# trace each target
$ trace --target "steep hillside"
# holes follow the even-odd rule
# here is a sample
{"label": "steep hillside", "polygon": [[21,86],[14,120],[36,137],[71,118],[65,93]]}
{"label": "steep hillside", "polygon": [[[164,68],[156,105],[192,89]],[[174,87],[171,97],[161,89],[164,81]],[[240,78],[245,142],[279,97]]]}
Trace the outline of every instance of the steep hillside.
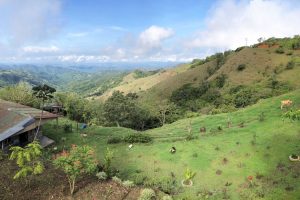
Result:
{"label": "steep hillside", "polygon": [[[160,82],[145,92],[140,94],[142,97],[143,101],[153,102],[153,100],[160,101],[169,98],[174,90],[175,90],[186,84],[191,84],[195,86],[204,81],[213,81],[219,76],[223,74],[226,76],[226,85],[220,90],[222,91],[235,86],[242,85],[251,86],[255,85],[264,86],[268,84],[269,79],[273,76],[277,78],[281,82],[287,83],[292,87],[297,89],[300,85],[300,80],[297,78],[300,71],[300,67],[298,61],[292,69],[287,69],[287,63],[294,60],[296,61],[300,58],[300,50],[294,50],[292,55],[280,54],[276,53],[274,48],[266,49],[254,48],[250,48],[245,48],[238,52],[233,52],[225,58],[225,63],[215,72],[211,75],[209,75],[208,70],[216,65],[216,61],[214,60],[204,64],[191,68],[185,72],[176,75]],[[244,66],[246,69],[238,70],[239,66]]]}
{"label": "steep hillside", "polygon": [[248,47],[241,47],[235,50],[217,54],[210,56],[203,60],[196,59],[191,63],[186,64],[152,75],[140,78],[135,78],[133,73],[129,74],[119,85],[103,94],[100,99],[105,100],[111,95],[113,91],[119,90],[125,93],[136,92],[140,97],[141,102],[152,103],[164,100],[169,99],[172,93],[176,90],[187,84],[197,87],[204,81],[213,83],[218,77],[223,76],[226,78],[225,85],[218,89],[222,93],[227,93],[230,89],[240,85],[253,88],[257,87],[263,89],[269,88],[272,81],[276,82],[283,87],[295,89],[300,87],[300,80],[297,75],[300,73],[300,51],[297,45],[300,40],[298,36],[294,38],[287,38],[281,39],[271,38],[261,43]]}
{"label": "steep hillside", "polygon": [[157,70],[156,73],[153,73],[144,77],[142,76],[137,75],[137,70],[131,73],[124,77],[122,81],[119,84],[119,85],[107,91],[102,95],[98,99],[105,100],[110,96],[111,96],[114,91],[120,91],[125,93],[126,94],[130,92],[132,92],[139,93],[147,90],[151,88],[157,84],[172,77],[176,76],[176,75],[184,72],[188,69],[189,65],[180,65],[175,68],[163,70]]}

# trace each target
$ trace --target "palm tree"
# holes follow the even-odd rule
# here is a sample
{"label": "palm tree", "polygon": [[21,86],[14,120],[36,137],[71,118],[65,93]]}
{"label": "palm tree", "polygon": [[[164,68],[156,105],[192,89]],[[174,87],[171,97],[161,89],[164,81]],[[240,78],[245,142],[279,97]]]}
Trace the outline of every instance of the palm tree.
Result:
{"label": "palm tree", "polygon": [[45,101],[47,101],[53,98],[53,93],[56,92],[56,89],[49,86],[45,84],[43,85],[35,86],[32,88],[33,92],[33,95],[35,95],[35,97],[42,100],[42,109],[37,130],[36,135],[35,133],[34,140],[35,140],[39,132],[42,118],[43,116],[43,110]]}

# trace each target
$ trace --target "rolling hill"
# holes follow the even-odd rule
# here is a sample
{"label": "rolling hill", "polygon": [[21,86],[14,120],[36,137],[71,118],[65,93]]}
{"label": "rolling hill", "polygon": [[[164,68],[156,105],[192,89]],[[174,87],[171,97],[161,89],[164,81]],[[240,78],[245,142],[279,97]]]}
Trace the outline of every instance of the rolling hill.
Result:
{"label": "rolling hill", "polygon": [[263,89],[270,88],[270,83],[272,80],[276,81],[287,88],[294,89],[299,88],[300,84],[300,80],[297,78],[300,71],[300,51],[292,45],[300,39],[296,37],[296,39],[285,38],[283,39],[276,39],[272,38],[260,44],[254,45],[251,47],[241,47],[234,51],[229,51],[219,54],[212,55],[204,60],[197,59],[190,63],[180,65],[170,69],[162,70],[158,73],[140,78],[134,78],[135,71],[122,79],[120,84],[104,93],[99,99],[106,100],[114,91],[118,90],[125,93],[133,92],[137,93],[140,97],[141,102],[148,103],[159,102],[170,98],[172,92],[187,84],[190,84],[196,87],[204,81],[214,82],[218,76],[225,75],[226,79],[225,86],[218,90],[222,93],[227,93],[232,88],[240,85]]}

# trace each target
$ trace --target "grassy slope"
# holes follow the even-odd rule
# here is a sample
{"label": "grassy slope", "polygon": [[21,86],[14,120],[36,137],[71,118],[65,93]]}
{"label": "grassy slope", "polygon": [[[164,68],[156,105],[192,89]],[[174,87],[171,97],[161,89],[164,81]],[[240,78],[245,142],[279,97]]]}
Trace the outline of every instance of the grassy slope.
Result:
{"label": "grassy slope", "polygon": [[[198,199],[197,194],[204,190],[217,190],[215,198],[218,199],[222,198],[222,190],[227,189],[231,199],[260,199],[256,196],[259,191],[265,195],[265,199],[300,199],[300,162],[293,163],[288,160],[288,155],[300,152],[299,140],[300,127],[299,122],[281,121],[280,99],[291,99],[296,103],[295,107],[300,108],[300,90],[285,95],[261,101],[255,105],[239,111],[232,113],[186,119],[145,132],[156,138],[152,144],[136,144],[133,149],[129,150],[126,144],[106,145],[106,139],[112,135],[125,135],[134,131],[122,128],[111,128],[91,127],[86,130],[88,137],[82,138],[77,133],[65,134],[59,129],[53,129],[49,123],[44,129],[44,133],[59,142],[61,137],[67,137],[66,143],[72,144],[88,143],[96,148],[100,158],[103,158],[105,148],[108,146],[115,151],[115,159],[112,164],[120,170],[121,177],[128,179],[133,179],[137,176],[146,176],[156,180],[170,178],[171,171],[175,175],[177,187],[181,192],[177,195],[178,199],[185,197],[189,199]],[[180,188],[180,182],[183,177],[183,172],[188,167],[197,172],[194,182],[194,186],[190,188]],[[191,121],[194,135],[199,138],[191,141],[185,141],[186,127]],[[255,177],[257,172],[265,176],[260,180],[254,177],[254,181],[258,186],[254,188],[248,188],[247,176],[251,175]],[[202,125],[206,127],[208,131],[204,136],[199,134],[199,129]],[[262,111],[267,116],[263,122],[259,121],[258,116]],[[212,134],[209,130],[217,130],[218,125],[223,126],[223,130]],[[177,149],[176,154],[170,154],[169,150],[174,145]],[[255,133],[257,137],[256,145],[250,144]],[[226,128],[228,117],[232,122],[232,128]],[[245,128],[238,127],[240,122],[245,122]],[[222,170],[221,176],[216,174],[216,170]],[[228,187],[224,186],[227,181],[233,184]],[[285,191],[289,186],[293,187],[293,191]],[[228,161],[225,165],[222,161],[225,157]],[[281,162],[283,167],[277,167]],[[219,150],[214,149],[219,146]]]}
{"label": "grassy slope", "polygon": [[[228,56],[225,63],[218,71],[208,78],[209,81],[214,79],[222,73],[228,76],[227,82],[223,90],[225,90],[229,87],[239,85],[251,85],[256,84],[261,85],[266,84],[266,81],[274,74],[274,70],[276,69],[281,72],[278,75],[278,80],[284,82],[289,82],[294,88],[299,88],[300,84],[300,80],[297,76],[300,69],[299,63],[293,70],[285,70],[286,64],[293,59],[298,59],[300,56],[300,50],[293,51],[293,55],[279,54],[275,53],[275,48],[266,49],[252,48],[246,48],[238,52],[235,52]],[[190,69],[183,73],[178,74],[177,76],[171,77],[155,85],[144,93],[141,93],[142,101],[154,102],[157,100],[162,100],[170,97],[173,91],[185,84],[190,83],[196,85],[202,82],[208,75],[206,70],[210,66],[214,66],[216,62],[213,61]],[[241,72],[237,71],[238,64],[246,64],[246,69]]]}
{"label": "grassy slope", "polygon": [[173,69],[168,69],[152,75],[145,77],[139,78],[135,78],[135,73],[133,72],[124,77],[122,82],[117,86],[109,90],[99,97],[100,100],[105,100],[110,96],[111,96],[113,92],[118,90],[123,92],[126,94],[130,92],[140,93],[149,89],[155,85],[165,80],[175,76],[175,75],[183,72],[187,70],[189,66],[187,65],[179,65],[179,66]]}

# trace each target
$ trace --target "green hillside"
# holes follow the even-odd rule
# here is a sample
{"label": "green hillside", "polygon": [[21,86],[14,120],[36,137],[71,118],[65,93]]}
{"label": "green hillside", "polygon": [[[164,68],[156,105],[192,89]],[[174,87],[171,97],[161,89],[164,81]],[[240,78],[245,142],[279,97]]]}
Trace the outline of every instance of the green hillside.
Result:
{"label": "green hillside", "polygon": [[[105,128],[93,126],[83,131],[88,136],[82,139],[78,133],[64,133],[62,129],[55,128],[55,123],[46,125],[43,133],[56,140],[58,146],[73,144],[88,144],[96,148],[99,156],[103,158],[106,147],[110,148],[116,153],[112,164],[120,171],[119,176],[123,179],[128,179],[145,186],[157,188],[167,193],[174,195],[175,199],[269,199],[300,199],[299,162],[290,162],[288,156],[294,153],[299,154],[300,150],[299,141],[300,123],[287,120],[283,120],[282,115],[284,111],[280,110],[280,100],[289,99],[294,101],[293,109],[300,108],[300,89],[296,91],[280,96],[260,101],[255,105],[240,110],[236,112],[216,115],[210,115],[180,120],[172,124],[166,125],[160,128],[149,130],[140,134],[150,135],[155,141],[148,144],[134,144],[133,148],[129,149],[127,144],[123,143],[115,144],[106,144],[107,139],[114,137],[122,137],[135,132],[130,129],[120,128]],[[184,171],[188,168],[196,172],[193,187],[181,187]],[[191,126],[192,140],[186,140],[189,126]],[[172,155],[169,151],[173,145],[178,151]],[[205,133],[199,133],[200,126],[207,128]],[[254,176],[252,184],[246,179],[250,176]],[[62,142],[61,137],[66,137],[66,141]]]}
{"label": "green hillside", "polygon": [[279,95],[291,90],[299,88],[300,84],[300,80],[297,78],[300,71],[300,51],[297,45],[300,40],[297,36],[293,38],[271,38],[261,43],[248,47],[241,47],[233,51],[228,51],[210,56],[205,59],[196,59],[192,62],[151,75],[144,76],[136,78],[134,72],[125,77],[122,82],[102,95],[99,99],[106,100],[113,92],[118,90],[125,93],[135,92],[139,95],[141,104],[156,104],[161,101],[170,99],[174,91],[179,90],[185,85],[189,84],[193,87],[197,87],[205,81],[210,83],[214,86],[217,79],[223,76],[226,78],[223,86],[215,89],[223,95],[229,93],[229,91],[241,86],[257,90],[261,98]]}

